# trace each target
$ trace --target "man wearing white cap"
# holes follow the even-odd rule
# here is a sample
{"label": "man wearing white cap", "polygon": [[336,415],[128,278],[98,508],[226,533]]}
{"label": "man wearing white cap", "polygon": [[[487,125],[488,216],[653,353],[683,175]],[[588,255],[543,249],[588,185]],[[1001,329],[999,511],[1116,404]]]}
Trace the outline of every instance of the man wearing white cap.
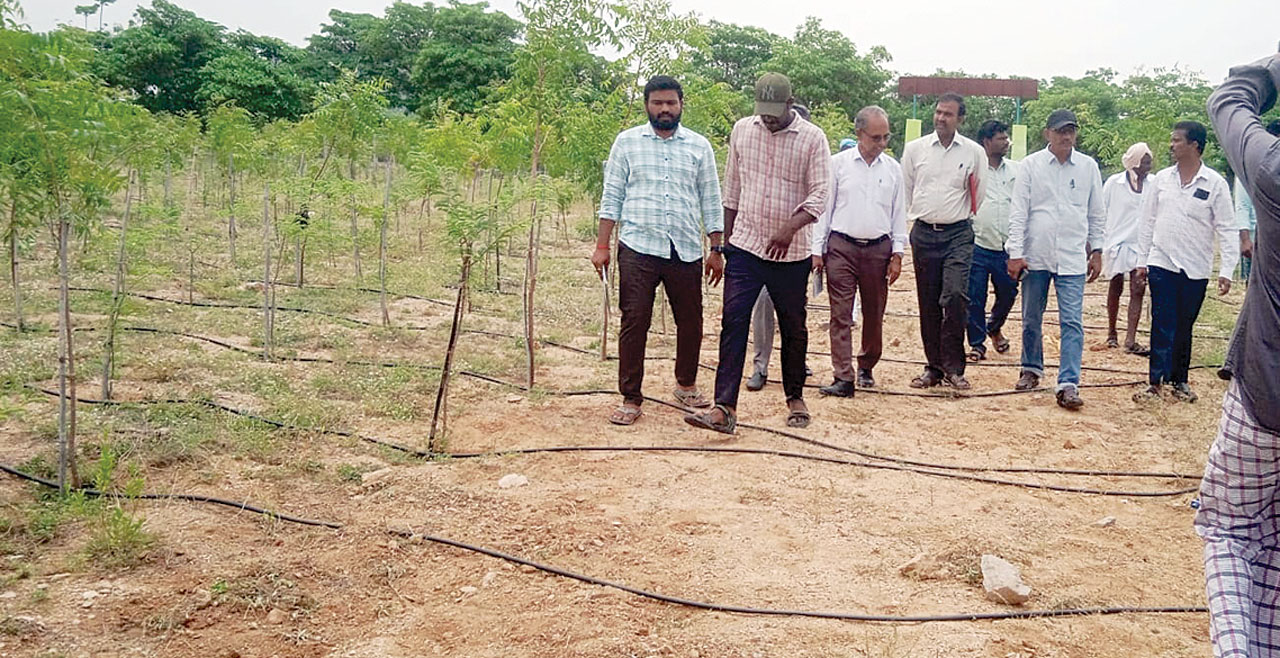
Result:
{"label": "man wearing white cap", "polygon": [[1124,171],[1114,174],[1104,183],[1103,194],[1107,215],[1106,239],[1103,256],[1104,269],[1103,276],[1110,282],[1107,301],[1108,321],[1108,334],[1107,345],[1110,349],[1119,347],[1116,325],[1125,279],[1129,279],[1130,285],[1125,352],[1146,357],[1148,349],[1136,342],[1137,325],[1141,319],[1146,283],[1138,279],[1137,270],[1146,263],[1139,251],[1141,215],[1144,200],[1147,195],[1147,179],[1152,167],[1152,153],[1146,143],[1140,142],[1131,146],[1122,157]]}

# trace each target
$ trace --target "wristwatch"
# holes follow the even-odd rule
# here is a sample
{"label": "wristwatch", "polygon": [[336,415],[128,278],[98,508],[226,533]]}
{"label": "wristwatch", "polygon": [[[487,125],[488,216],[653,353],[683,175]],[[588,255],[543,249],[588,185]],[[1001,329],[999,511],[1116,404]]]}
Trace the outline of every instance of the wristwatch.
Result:
{"label": "wristwatch", "polygon": [[723,254],[725,251],[725,247],[722,245],[713,245],[708,248],[713,252]]}

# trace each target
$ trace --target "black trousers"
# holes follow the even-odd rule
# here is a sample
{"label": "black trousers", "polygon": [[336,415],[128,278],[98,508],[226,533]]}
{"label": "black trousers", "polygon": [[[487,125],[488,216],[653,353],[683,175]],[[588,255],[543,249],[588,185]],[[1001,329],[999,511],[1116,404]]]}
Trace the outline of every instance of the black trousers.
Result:
{"label": "black trousers", "polygon": [[963,375],[965,371],[965,336],[968,314],[970,268],[973,260],[974,236],[971,221],[967,220],[948,225],[934,226],[922,220],[915,220],[910,236],[920,315],[920,332],[929,369],[940,375],[952,374]]}
{"label": "black trousers", "polygon": [[736,407],[740,390],[753,308],[762,288],[767,289],[776,310],[781,341],[781,365],[784,390],[787,400],[802,399],[808,338],[806,324],[807,291],[811,259],[789,262],[768,261],[742,249],[730,248],[726,254],[724,300],[715,391],[716,404]]}
{"label": "black trousers", "polygon": [[1151,384],[1169,383],[1174,384],[1187,383],[1191,356],[1193,326],[1201,309],[1208,283],[1207,279],[1190,279],[1183,271],[1175,272],[1152,266],[1147,269],[1151,300],[1152,319],[1149,379]]}
{"label": "black trousers", "polygon": [[619,242],[618,253],[619,303],[621,314],[621,328],[619,340],[619,389],[626,402],[639,405],[643,402],[642,385],[644,374],[647,337],[651,324],[657,286],[662,284],[671,303],[677,334],[675,373],[677,381],[681,386],[692,386],[696,383],[702,335],[702,259],[683,263],[673,252],[670,258],[662,258],[637,252]]}

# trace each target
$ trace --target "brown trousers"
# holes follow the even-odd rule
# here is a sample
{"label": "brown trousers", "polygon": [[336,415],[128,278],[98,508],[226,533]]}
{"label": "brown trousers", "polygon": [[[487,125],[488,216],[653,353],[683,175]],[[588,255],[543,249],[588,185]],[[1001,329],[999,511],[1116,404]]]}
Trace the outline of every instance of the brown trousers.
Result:
{"label": "brown trousers", "polygon": [[626,402],[640,405],[643,401],[642,384],[644,376],[647,339],[654,309],[657,285],[662,284],[672,308],[677,334],[675,373],[678,384],[686,387],[695,385],[701,348],[703,315],[701,278],[703,272],[702,259],[685,263],[678,259],[673,248],[670,258],[662,258],[639,253],[619,242],[618,251],[619,303],[621,314],[621,329],[619,339],[619,388]]}
{"label": "brown trousers", "polygon": [[824,260],[831,310],[830,337],[832,362],[835,378],[846,381],[855,381],[855,374],[852,364],[852,338],[851,333],[853,302],[856,290],[861,294],[863,315],[862,322],[861,349],[858,355],[858,369],[873,370],[882,356],[883,321],[888,292],[887,271],[892,254],[892,239],[887,239],[864,247],[841,233],[832,232]]}

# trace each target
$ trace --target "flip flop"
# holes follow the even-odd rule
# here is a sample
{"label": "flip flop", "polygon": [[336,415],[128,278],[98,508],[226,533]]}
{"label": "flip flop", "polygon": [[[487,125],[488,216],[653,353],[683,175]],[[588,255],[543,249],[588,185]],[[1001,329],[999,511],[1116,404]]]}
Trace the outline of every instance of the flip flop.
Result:
{"label": "flip flop", "polygon": [[995,351],[1001,354],[1007,353],[1010,348],[1011,344],[1008,338],[1001,336],[998,341],[993,338]]}
{"label": "flip flop", "polygon": [[976,362],[984,360],[987,358],[984,351],[975,348],[970,350],[967,356],[968,361],[972,362]]}
{"label": "flip flop", "polygon": [[1147,347],[1137,343],[1133,343],[1125,347],[1125,352],[1129,354],[1145,357],[1150,356],[1150,352]]}
{"label": "flip flop", "polygon": [[637,419],[643,415],[642,410],[637,407],[631,407],[624,405],[619,405],[611,414],[608,419],[610,423],[622,426],[629,426],[635,423]]}
{"label": "flip flop", "polygon": [[707,408],[713,405],[699,390],[687,391],[678,388],[673,390],[673,395],[678,403],[690,408]]}
{"label": "flip flop", "polygon": [[[1106,344],[1107,349],[1115,349],[1119,347],[1118,339],[1113,337],[1107,339]],[[1125,349],[1128,351],[1128,348]]]}
{"label": "flip flop", "polygon": [[720,410],[724,415],[726,419],[722,422],[716,422],[711,419],[711,412],[691,413],[686,415],[684,419],[686,423],[697,428],[710,430],[731,435],[735,434],[736,428],[736,416],[723,405],[715,405],[714,408]]}

